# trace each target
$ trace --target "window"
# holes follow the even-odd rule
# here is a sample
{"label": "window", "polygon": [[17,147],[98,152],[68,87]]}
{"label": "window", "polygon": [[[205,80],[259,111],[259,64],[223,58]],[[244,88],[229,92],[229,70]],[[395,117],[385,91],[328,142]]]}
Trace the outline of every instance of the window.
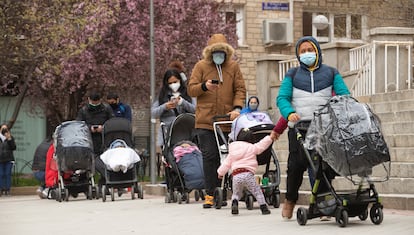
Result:
{"label": "window", "polygon": [[[316,38],[321,42],[337,41],[342,40],[358,40],[362,39],[362,15],[340,14],[316,13],[307,12],[303,12],[303,36],[310,35]],[[325,15],[328,19],[330,27],[323,30],[318,30],[312,26],[312,19],[318,15]]]}
{"label": "window", "polygon": [[238,38],[238,45],[240,46],[244,45],[245,41],[245,28],[244,24],[245,24],[244,10],[243,5],[235,5],[231,4],[233,5],[227,5],[222,9],[224,20],[227,22],[236,21],[236,31]]}

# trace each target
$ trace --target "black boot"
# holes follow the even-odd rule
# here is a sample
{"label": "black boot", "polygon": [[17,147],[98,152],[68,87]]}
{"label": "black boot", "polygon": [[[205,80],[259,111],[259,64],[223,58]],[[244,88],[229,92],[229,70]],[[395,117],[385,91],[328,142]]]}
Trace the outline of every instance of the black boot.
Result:
{"label": "black boot", "polygon": [[271,213],[271,212],[268,208],[266,204],[262,204],[264,205],[260,205],[260,209],[263,215],[266,215]]}
{"label": "black boot", "polygon": [[238,205],[238,201],[235,199],[233,199],[231,209],[231,213],[234,214],[239,214]]}

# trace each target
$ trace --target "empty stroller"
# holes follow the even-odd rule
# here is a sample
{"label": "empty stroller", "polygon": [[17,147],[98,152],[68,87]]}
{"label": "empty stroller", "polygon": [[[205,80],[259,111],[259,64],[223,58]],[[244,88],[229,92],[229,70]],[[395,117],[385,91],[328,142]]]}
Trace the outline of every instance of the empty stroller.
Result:
{"label": "empty stroller", "polygon": [[[243,114],[233,121],[215,121],[213,125],[216,138],[216,141],[222,161],[228,156],[228,144],[233,140],[237,140],[238,135],[242,129],[247,130],[251,133],[252,139],[248,141],[251,143],[256,143],[271,132],[274,126],[273,123],[267,113],[259,112],[252,112]],[[267,203],[277,208],[280,206],[280,192],[279,188],[280,180],[280,166],[276,154],[271,145],[269,148],[257,156],[258,165],[265,165],[265,171],[262,177],[262,182],[261,187]],[[232,180],[230,174],[226,174],[222,182],[222,188],[216,188],[214,198],[215,202],[214,203],[217,209],[221,208],[222,201],[225,197],[227,191],[231,190]],[[252,210],[255,199],[250,192],[246,191],[241,201],[245,201],[247,209]],[[228,139],[223,134],[221,126],[232,124],[231,132]],[[273,163],[275,169],[270,170],[271,163]]]}
{"label": "empty stroller", "polygon": [[[369,215],[371,220],[374,224],[380,224],[383,219],[382,205],[373,182],[387,180],[389,176],[390,154],[381,132],[379,119],[375,116],[367,105],[359,103],[350,96],[335,96],[324,106],[316,112],[308,128],[305,141],[302,136],[300,128],[300,122],[294,126],[298,139],[302,146],[315,175],[315,183],[312,190],[309,208],[300,207],[297,211],[297,222],[301,225],[305,225],[308,219],[317,218],[321,216],[334,216],[339,226],[344,227],[348,225],[348,217],[358,216],[360,220],[366,220],[368,216],[368,206],[372,204]],[[337,174],[350,180],[358,187],[356,191],[348,190],[339,193],[332,187],[331,180]],[[327,184],[328,192],[319,192],[320,183]],[[374,172],[379,177],[375,179],[369,176]]]}
{"label": "empty stroller", "polygon": [[165,203],[176,202],[180,204],[184,201],[189,204],[189,195],[192,190],[196,190],[194,192],[195,200],[198,201],[201,197],[204,201],[204,193],[202,189],[204,188],[204,176],[202,155],[197,146],[191,141],[195,122],[195,118],[194,114],[184,113],[176,117],[169,127],[162,125],[164,142],[163,153],[163,160],[165,167],[165,174],[167,186],[167,191],[165,197]]}
{"label": "empty stroller", "polygon": [[55,159],[56,159],[58,174],[58,183],[56,191],[56,200],[60,202],[63,200],[68,201],[69,195],[77,197],[79,192],[84,192],[89,200],[95,197],[96,191],[93,175],[94,175],[94,155],[91,135],[88,127],[84,121],[66,121],[57,127],[54,133]]}
{"label": "empty stroller", "polygon": [[100,157],[105,164],[105,175],[106,183],[102,187],[102,201],[106,202],[106,192],[109,191],[113,202],[115,199],[115,190],[117,190],[119,198],[122,195],[124,188],[131,188],[131,199],[135,199],[135,193],[140,200],[144,198],[142,185],[138,184],[137,169],[137,163],[141,160],[135,150],[130,147],[133,146],[132,135],[132,127],[130,121],[127,119],[119,117],[108,119],[104,124],[103,137],[103,141],[105,152]]}

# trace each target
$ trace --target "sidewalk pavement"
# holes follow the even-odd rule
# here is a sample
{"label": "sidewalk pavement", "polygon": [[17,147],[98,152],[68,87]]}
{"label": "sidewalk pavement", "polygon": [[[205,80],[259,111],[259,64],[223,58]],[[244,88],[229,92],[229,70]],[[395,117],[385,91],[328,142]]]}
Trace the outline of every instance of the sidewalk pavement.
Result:
{"label": "sidewalk pavement", "polygon": [[116,196],[113,202],[108,199],[105,203],[100,200],[86,200],[85,196],[80,194],[77,199],[70,197],[68,202],[58,202],[54,200],[40,199],[35,195],[0,197],[0,228],[1,234],[13,235],[38,234],[57,234],[61,235],[86,234],[98,234],[102,235],[111,234],[121,235],[128,234],[142,234],[146,235],[159,234],[201,235],[256,234],[316,234],[320,235],[329,234],[341,235],[358,234],[374,234],[379,235],[384,234],[414,234],[414,211],[404,211],[384,209],[384,219],[381,225],[374,225],[369,218],[365,221],[361,221],[356,217],[350,217],[348,227],[340,228],[336,223],[334,219],[324,222],[317,219],[309,220],[305,227],[298,225],[294,216],[292,220],[286,221],[281,218],[281,208],[271,208],[271,215],[262,215],[256,202],[253,210],[248,210],[242,201],[239,206],[240,215],[231,215],[230,205],[219,210],[215,209],[202,209],[202,201],[196,202],[192,196],[189,204],[165,203],[164,196],[144,194],[144,199],[131,200],[130,194],[125,194],[120,197]]}

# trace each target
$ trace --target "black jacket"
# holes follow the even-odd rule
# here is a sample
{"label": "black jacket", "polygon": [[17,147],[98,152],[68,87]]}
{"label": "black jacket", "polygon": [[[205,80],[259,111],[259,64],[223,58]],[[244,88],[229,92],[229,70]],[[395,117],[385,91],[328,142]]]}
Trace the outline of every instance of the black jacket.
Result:
{"label": "black jacket", "polygon": [[41,171],[45,171],[46,159],[46,155],[49,148],[52,143],[52,139],[50,138],[48,138],[43,141],[43,142],[39,144],[35,151],[32,166],[32,170],[34,171],[38,170]]}
{"label": "black jacket", "polygon": [[11,137],[11,140],[7,140],[3,141],[0,139],[0,161],[1,163],[13,161],[15,160],[13,153],[14,150],[16,150],[16,146],[15,142],[14,137]]}
{"label": "black jacket", "polygon": [[[76,120],[81,121],[85,121],[89,128],[90,129],[92,125],[102,125],[108,120],[114,116],[112,108],[109,105],[101,103],[98,107],[91,108],[87,105],[86,105],[79,110]],[[92,134],[92,138],[94,150],[95,154],[101,154],[103,146],[102,145],[102,134],[100,133],[90,133]]]}

